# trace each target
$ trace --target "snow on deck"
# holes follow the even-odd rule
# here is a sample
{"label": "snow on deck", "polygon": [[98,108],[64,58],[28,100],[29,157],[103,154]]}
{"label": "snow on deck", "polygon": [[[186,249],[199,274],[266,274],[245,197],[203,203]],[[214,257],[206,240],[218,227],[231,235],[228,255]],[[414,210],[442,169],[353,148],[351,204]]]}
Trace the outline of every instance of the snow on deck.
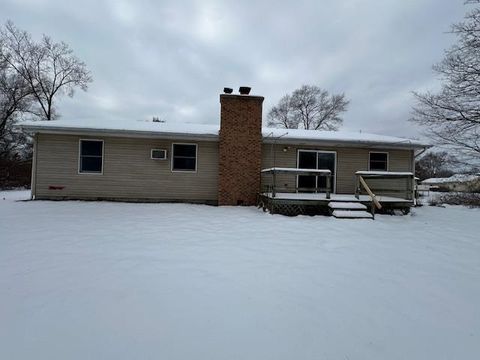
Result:
{"label": "snow on deck", "polygon": [[264,173],[274,172],[283,173],[294,173],[296,174],[304,172],[304,173],[321,174],[331,174],[331,170],[327,169],[317,169],[297,168],[275,167],[271,168],[262,169],[261,172]]}
{"label": "snow on deck", "polygon": [[332,214],[332,216],[337,217],[335,218],[350,219],[373,219],[373,215],[370,213],[366,211],[362,211],[342,210],[334,210]]}
{"label": "snow on deck", "polygon": [[387,176],[385,177],[392,176],[411,176],[415,175],[411,172],[401,172],[383,171],[358,171],[354,174],[359,175],[364,175],[383,176]]}
{"label": "snow on deck", "polygon": [[[359,200],[352,194],[330,194],[330,199],[327,199],[325,193],[292,193],[276,192],[274,198],[280,200],[296,200],[323,201],[335,201],[358,202],[370,202],[371,200],[370,195],[359,195]],[[377,200],[381,202],[402,202],[411,203],[411,200],[388,196],[376,196]],[[273,198],[272,192],[263,193],[263,195],[268,197]]]}
{"label": "snow on deck", "polygon": [[28,199],[29,192],[9,192],[0,194],[0,359],[166,359],[170,360],[199,359],[366,359],[373,360],[476,359],[480,351],[480,248],[478,229],[480,211],[461,207],[425,207],[413,209],[410,216],[376,216],[376,220],[341,220],[329,217],[267,215],[254,207],[219,207],[179,204],[134,204],[105,202],[51,201],[16,202],[15,199]]}
{"label": "snow on deck", "polygon": [[332,209],[345,210],[367,210],[366,206],[358,202],[329,202],[328,207]]}

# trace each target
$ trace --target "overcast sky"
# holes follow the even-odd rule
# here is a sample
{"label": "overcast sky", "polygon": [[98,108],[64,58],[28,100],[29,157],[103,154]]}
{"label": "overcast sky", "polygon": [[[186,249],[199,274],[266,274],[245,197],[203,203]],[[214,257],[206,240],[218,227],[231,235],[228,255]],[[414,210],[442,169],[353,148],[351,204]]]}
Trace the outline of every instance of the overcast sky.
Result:
{"label": "overcast sky", "polygon": [[167,1],[81,0],[74,2],[63,0],[0,0],[0,19],[3,24],[8,19],[37,37],[44,33],[70,44],[77,56],[86,62],[94,78],[87,93],[77,92],[74,98],[63,100],[58,106],[63,118],[147,119],[158,116],[170,122],[219,123],[219,95],[224,87],[252,86],[252,93],[265,96],[264,121],[269,108],[284,95],[304,84],[314,84],[333,92],[345,92],[351,103],[346,115],[343,129],[404,136],[419,136],[417,129],[408,121],[413,103],[412,90],[436,89],[438,83],[431,69],[432,64],[441,60],[444,50],[452,44],[454,37],[447,33],[451,23],[460,21],[468,7],[463,5],[464,0],[357,0],[275,1],[255,0],[216,1],[204,0]]}

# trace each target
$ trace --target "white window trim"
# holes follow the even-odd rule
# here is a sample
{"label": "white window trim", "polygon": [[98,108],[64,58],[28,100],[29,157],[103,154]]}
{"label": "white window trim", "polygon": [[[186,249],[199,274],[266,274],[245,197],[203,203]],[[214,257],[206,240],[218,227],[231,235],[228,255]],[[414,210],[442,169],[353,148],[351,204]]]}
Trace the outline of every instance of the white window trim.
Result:
{"label": "white window trim", "polygon": [[[198,165],[198,144],[196,143],[172,143],[171,148],[171,172],[180,173],[197,173]],[[174,145],[194,145],[196,149],[195,154],[195,170],[175,170],[173,169],[174,157]]]}
{"label": "white window trim", "polygon": [[[387,156],[387,169],[384,171],[389,171],[390,162],[389,157],[389,152],[385,151],[369,151],[368,162],[368,171],[371,171],[371,167],[370,162],[371,164],[370,156],[372,153],[375,154],[386,154]],[[377,170],[375,171],[379,171],[381,170]]]}
{"label": "white window trim", "polygon": [[[335,166],[332,185],[333,185],[332,193],[336,193],[337,181],[337,170],[338,166],[337,162],[338,160],[337,151],[327,150],[304,149],[303,149],[297,149],[297,161],[296,165],[298,169],[299,163],[299,156],[300,152],[305,152],[326,153],[333,153],[335,156]],[[296,177],[296,186],[298,189],[298,174]],[[318,155],[317,157],[317,168],[318,166]]]}
{"label": "white window trim", "polygon": [[[80,140],[79,138],[78,153],[78,168],[77,166],[78,175],[103,175],[104,169],[104,159],[105,147],[104,140],[102,139],[97,139],[81,138]],[[102,142],[102,159],[101,172],[82,172],[80,167],[81,163],[81,145],[82,141],[93,141]]]}
{"label": "white window trim", "polygon": [[[162,161],[168,160],[168,153],[167,149],[157,148],[152,148],[151,151],[151,160],[155,160]],[[165,153],[165,157],[163,158],[154,158],[153,156],[153,152],[155,151],[164,151]]]}

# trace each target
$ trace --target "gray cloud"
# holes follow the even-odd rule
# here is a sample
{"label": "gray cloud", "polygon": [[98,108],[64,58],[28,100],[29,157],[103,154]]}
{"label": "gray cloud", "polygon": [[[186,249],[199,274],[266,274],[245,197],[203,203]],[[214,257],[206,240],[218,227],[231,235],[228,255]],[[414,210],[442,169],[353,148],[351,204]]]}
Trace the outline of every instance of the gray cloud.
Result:
{"label": "gray cloud", "polygon": [[304,1],[286,2],[259,0],[255,1],[126,1],[122,0],[69,2],[60,0],[1,0],[0,22],[9,19],[36,36],[44,33],[70,44],[78,56],[88,64],[94,79],[87,93],[77,92],[73,99],[63,99],[58,106],[63,118],[147,119],[154,115],[164,118],[169,122],[217,123],[219,118],[218,95],[224,86],[251,85],[254,93],[266,96],[265,112],[285,94],[305,83],[318,85],[334,92],[345,92],[351,101],[351,107],[345,117],[344,129],[407,136],[418,136],[418,131],[407,121],[413,101],[411,91],[437,87],[431,65],[442,58],[443,52],[455,39],[447,33],[451,23],[461,20],[466,10],[462,0],[396,0]]}

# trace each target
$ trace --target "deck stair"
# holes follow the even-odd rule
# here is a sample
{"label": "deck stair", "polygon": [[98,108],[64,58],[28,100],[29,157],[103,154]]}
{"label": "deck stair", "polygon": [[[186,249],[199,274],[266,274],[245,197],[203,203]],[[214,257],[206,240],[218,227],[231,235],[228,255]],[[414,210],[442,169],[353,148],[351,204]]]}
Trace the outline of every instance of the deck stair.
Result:
{"label": "deck stair", "polygon": [[373,219],[373,215],[367,211],[367,206],[364,205],[358,202],[329,202],[328,206],[330,209],[332,216],[337,218],[360,219]]}

